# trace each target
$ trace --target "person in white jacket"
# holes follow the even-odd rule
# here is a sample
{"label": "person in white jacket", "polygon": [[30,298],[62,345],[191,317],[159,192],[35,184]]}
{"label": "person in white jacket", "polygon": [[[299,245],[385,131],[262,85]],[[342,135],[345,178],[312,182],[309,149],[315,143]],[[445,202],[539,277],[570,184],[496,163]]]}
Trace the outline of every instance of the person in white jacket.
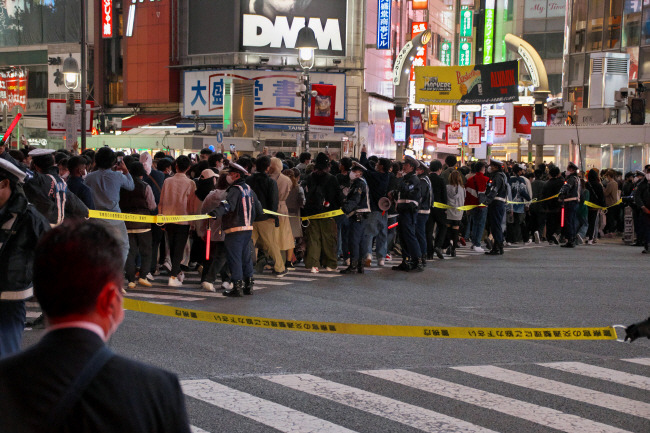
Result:
{"label": "person in white jacket", "polygon": [[463,214],[463,211],[456,208],[464,206],[465,196],[465,190],[462,177],[459,171],[455,170],[449,175],[449,182],[446,187],[447,191],[447,204],[453,208],[446,209],[447,225],[449,229],[448,234],[451,244],[448,250],[448,255],[455,257],[459,238],[459,229]]}

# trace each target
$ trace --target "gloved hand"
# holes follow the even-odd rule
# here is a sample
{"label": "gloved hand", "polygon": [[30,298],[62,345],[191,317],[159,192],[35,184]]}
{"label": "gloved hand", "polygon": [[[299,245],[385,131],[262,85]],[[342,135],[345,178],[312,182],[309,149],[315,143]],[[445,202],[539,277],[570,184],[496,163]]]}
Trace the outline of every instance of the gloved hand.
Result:
{"label": "gloved hand", "polygon": [[632,343],[636,338],[646,337],[650,339],[650,317],[646,320],[629,326],[625,329],[626,335],[624,341],[630,340]]}

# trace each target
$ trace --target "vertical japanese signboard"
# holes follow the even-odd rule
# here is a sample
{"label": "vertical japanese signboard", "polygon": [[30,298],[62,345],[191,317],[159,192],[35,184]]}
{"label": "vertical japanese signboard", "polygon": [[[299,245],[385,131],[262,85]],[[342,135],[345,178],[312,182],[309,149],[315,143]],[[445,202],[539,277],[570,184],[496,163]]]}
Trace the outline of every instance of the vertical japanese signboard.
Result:
{"label": "vertical japanese signboard", "polygon": [[452,54],[451,47],[451,42],[449,41],[445,41],[440,44],[440,52],[439,56],[440,60],[444,66],[451,66],[451,58]]}
{"label": "vertical japanese signboard", "polygon": [[483,64],[489,64],[493,63],[494,55],[494,35],[495,13],[495,0],[486,0],[485,13],[484,38],[483,45]]}
{"label": "vertical japanese signboard", "polygon": [[101,0],[102,32],[102,38],[113,38],[113,9],[112,0]]}
{"label": "vertical japanese signboard", "polygon": [[458,66],[468,66],[472,64],[471,59],[472,43],[468,42],[460,42],[459,53]]}
{"label": "vertical japanese signboard", "polygon": [[460,30],[460,37],[472,37],[473,21],[473,11],[466,9],[461,11]]}
{"label": "vertical japanese signboard", "polygon": [[19,106],[25,111],[27,100],[27,71],[23,68],[13,68],[6,71],[0,71],[0,109],[6,105],[8,110],[12,110],[15,106]]}
{"label": "vertical japanese signboard", "polygon": [[[410,81],[415,81],[414,67],[419,66],[426,66],[426,56],[427,48],[425,44],[421,47],[417,47],[411,69]],[[411,36],[412,40],[419,34],[424,31],[428,29],[428,22],[413,22]]]}
{"label": "vertical japanese signboard", "polygon": [[391,21],[391,0],[378,0],[377,30],[377,39],[376,48],[379,50],[390,49]]}

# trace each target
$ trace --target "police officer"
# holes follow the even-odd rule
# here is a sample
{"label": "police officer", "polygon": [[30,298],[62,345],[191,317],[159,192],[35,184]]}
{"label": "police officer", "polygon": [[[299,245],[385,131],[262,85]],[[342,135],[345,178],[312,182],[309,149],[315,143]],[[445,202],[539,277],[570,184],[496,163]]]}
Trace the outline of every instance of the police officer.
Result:
{"label": "police officer", "polygon": [[494,239],[492,249],[484,254],[491,255],[503,255],[503,233],[502,224],[505,213],[507,198],[507,178],[503,170],[503,166],[502,162],[495,159],[491,159],[488,169],[490,179],[487,185],[485,198],[481,203],[488,205],[488,217],[490,226],[490,230]]}
{"label": "police officer", "polygon": [[254,282],[250,243],[252,239],[253,223],[257,217],[263,213],[262,207],[254,192],[245,182],[245,178],[249,173],[239,164],[231,162],[226,178],[229,186],[226,192],[226,200],[208,214],[222,219],[222,228],[225,234],[224,244],[227,254],[227,260],[231,271],[233,283],[232,288],[223,291],[224,296],[231,297],[242,297],[242,291],[244,295],[252,295]]}
{"label": "police officer", "polygon": [[22,189],[26,174],[10,161],[0,157],[0,358],[19,351],[26,317],[25,300],[33,296],[32,282],[34,250],[41,235],[50,228],[48,221],[29,203]]}
{"label": "police officer", "polygon": [[355,270],[359,273],[364,273],[364,259],[367,253],[367,245],[364,241],[364,234],[367,223],[367,218],[370,212],[370,192],[366,181],[362,176],[367,169],[356,161],[354,161],[349,172],[350,184],[349,191],[342,205],[342,209],[350,223],[348,245],[350,252],[350,263],[348,267],[339,272],[343,274],[353,273]]}
{"label": "police officer", "polygon": [[416,235],[420,249],[419,263],[424,267],[426,267],[427,246],[427,237],[426,227],[434,200],[431,181],[429,178],[429,169],[423,161],[419,161],[419,165],[416,169],[416,176],[420,179],[421,199],[416,218]]}
{"label": "police officer", "polygon": [[419,259],[421,252],[420,245],[415,234],[416,220],[418,210],[422,199],[421,186],[421,182],[414,171],[419,166],[419,162],[411,156],[406,156],[403,165],[403,175],[398,184],[398,189],[390,194],[395,199],[398,215],[398,225],[402,247],[402,255],[403,259],[400,265],[391,267],[393,270],[408,271],[424,271],[423,267]]}
{"label": "police officer", "polygon": [[566,173],[567,175],[564,184],[560,190],[560,194],[559,199],[563,201],[564,213],[564,236],[568,241],[560,247],[569,248],[574,248],[577,229],[577,210],[579,205],[580,195],[580,181],[577,174],[578,168],[573,162],[569,162]]}

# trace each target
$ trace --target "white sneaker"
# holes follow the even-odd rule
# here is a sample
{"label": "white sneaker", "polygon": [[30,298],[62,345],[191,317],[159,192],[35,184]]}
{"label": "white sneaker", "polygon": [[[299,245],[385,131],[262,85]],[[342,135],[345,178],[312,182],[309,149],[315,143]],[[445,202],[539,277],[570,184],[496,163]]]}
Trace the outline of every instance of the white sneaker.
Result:
{"label": "white sneaker", "polygon": [[593,243],[594,243],[592,239],[589,239],[587,242],[588,245],[593,245]]}
{"label": "white sneaker", "polygon": [[201,287],[204,291],[209,292],[215,292],[215,289],[213,284],[209,282],[205,281],[201,283]]}
{"label": "white sneaker", "polygon": [[178,275],[178,280],[182,283],[184,280],[184,273],[182,270]]}
{"label": "white sneaker", "polygon": [[378,264],[379,267],[384,267],[385,265],[385,259],[381,258],[383,259],[379,259]]}
{"label": "white sneaker", "polygon": [[472,246],[473,251],[480,253],[484,252],[484,249],[480,246]]}
{"label": "white sneaker", "polygon": [[165,261],[162,266],[164,268],[169,272],[171,272],[171,267],[172,269],[171,262],[169,261]]}
{"label": "white sneaker", "polygon": [[181,287],[182,285],[182,283],[178,278],[171,276],[168,281],[168,286],[175,287]]}
{"label": "white sneaker", "polygon": [[128,284],[128,288],[131,289],[135,289],[136,287],[136,283],[134,282],[129,282]]}
{"label": "white sneaker", "polygon": [[154,280],[155,282],[155,280],[154,276],[150,273],[149,272],[146,276],[146,279],[153,282]]}
{"label": "white sneaker", "polygon": [[529,245],[533,243],[533,240],[531,239],[530,238],[527,242],[526,240],[526,244]]}
{"label": "white sneaker", "polygon": [[318,267],[312,267],[310,271],[312,273],[319,273],[319,271]]}
{"label": "white sneaker", "polygon": [[233,286],[234,285],[230,282],[226,281],[223,281],[221,287],[226,290],[231,290]]}
{"label": "white sneaker", "polygon": [[337,268],[334,268],[326,267],[326,271],[333,272],[337,271]]}
{"label": "white sneaker", "polygon": [[540,235],[538,231],[535,231],[534,234],[534,239],[536,244],[539,244],[540,242]]}

